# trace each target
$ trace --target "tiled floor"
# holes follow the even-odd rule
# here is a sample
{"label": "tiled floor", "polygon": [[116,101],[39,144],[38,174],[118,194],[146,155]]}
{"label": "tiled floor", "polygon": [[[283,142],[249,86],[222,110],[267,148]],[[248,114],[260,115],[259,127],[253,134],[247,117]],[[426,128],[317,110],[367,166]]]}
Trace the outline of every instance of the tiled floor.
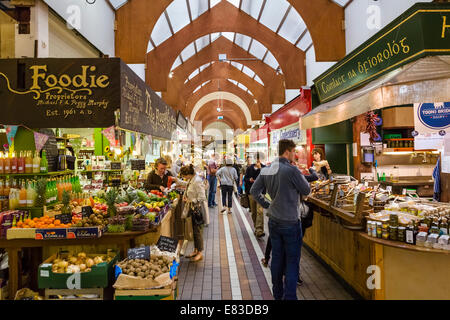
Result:
{"label": "tiled floor", "polygon": [[[204,229],[204,259],[196,264],[182,257],[179,275],[179,300],[267,300],[272,299],[270,269],[262,266],[260,262],[264,252],[268,232],[266,220],[266,237],[260,240],[256,239],[253,233],[253,224],[247,209],[241,208],[235,197],[233,203],[233,214],[220,214],[220,206],[210,210],[210,225]],[[299,299],[314,300],[352,299],[351,295],[338,282],[307,250],[302,249],[301,268],[301,274],[304,281],[303,285],[298,287],[297,294]],[[186,250],[187,255],[194,249],[191,241]]]}

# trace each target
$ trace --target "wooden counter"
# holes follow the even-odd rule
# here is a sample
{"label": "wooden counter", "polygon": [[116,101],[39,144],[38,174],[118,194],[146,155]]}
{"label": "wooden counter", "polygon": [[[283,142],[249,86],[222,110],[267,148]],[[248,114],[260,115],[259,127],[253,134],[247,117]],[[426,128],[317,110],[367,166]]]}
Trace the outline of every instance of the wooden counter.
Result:
{"label": "wooden counter", "polygon": [[[312,227],[308,228],[304,237],[304,242],[308,246],[343,279],[365,299],[387,300],[398,299],[450,299],[450,251],[426,248],[399,242],[369,237],[365,232],[350,230],[341,225],[333,216],[333,212],[328,212],[325,205],[317,207],[317,198],[314,205],[314,218]],[[373,283],[374,270],[379,270],[377,287],[369,289],[368,284]]]}

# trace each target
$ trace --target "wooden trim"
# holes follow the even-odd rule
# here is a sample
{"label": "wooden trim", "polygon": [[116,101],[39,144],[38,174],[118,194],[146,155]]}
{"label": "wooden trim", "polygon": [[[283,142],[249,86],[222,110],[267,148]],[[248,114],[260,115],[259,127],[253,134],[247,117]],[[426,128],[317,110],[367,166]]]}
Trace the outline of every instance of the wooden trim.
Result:
{"label": "wooden trim", "polygon": [[448,250],[444,250],[428,248],[423,247],[409,244],[397,241],[380,239],[381,238],[375,238],[370,236],[366,233],[364,232],[360,232],[359,235],[364,238],[368,239],[378,244],[396,248],[414,251],[432,253],[437,253],[445,255],[450,255],[450,251]]}

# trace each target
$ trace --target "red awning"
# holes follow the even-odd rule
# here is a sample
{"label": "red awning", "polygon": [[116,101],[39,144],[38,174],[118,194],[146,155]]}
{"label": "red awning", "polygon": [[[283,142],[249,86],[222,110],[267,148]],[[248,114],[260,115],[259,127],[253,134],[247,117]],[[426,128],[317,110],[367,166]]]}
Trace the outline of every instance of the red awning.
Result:
{"label": "red awning", "polygon": [[278,110],[268,117],[266,117],[266,125],[269,124],[270,131],[279,129],[299,122],[299,118],[311,111],[311,89],[300,89],[300,95]]}

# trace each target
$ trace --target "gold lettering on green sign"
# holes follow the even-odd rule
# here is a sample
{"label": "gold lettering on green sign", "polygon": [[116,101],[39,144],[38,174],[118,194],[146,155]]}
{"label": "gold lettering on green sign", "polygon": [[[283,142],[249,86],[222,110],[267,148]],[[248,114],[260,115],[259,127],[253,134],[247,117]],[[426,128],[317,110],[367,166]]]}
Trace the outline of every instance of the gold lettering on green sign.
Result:
{"label": "gold lettering on green sign", "polygon": [[445,38],[445,33],[447,28],[450,28],[450,24],[446,24],[446,18],[447,18],[444,14],[443,18],[442,16],[443,20],[442,33],[441,38]]}

